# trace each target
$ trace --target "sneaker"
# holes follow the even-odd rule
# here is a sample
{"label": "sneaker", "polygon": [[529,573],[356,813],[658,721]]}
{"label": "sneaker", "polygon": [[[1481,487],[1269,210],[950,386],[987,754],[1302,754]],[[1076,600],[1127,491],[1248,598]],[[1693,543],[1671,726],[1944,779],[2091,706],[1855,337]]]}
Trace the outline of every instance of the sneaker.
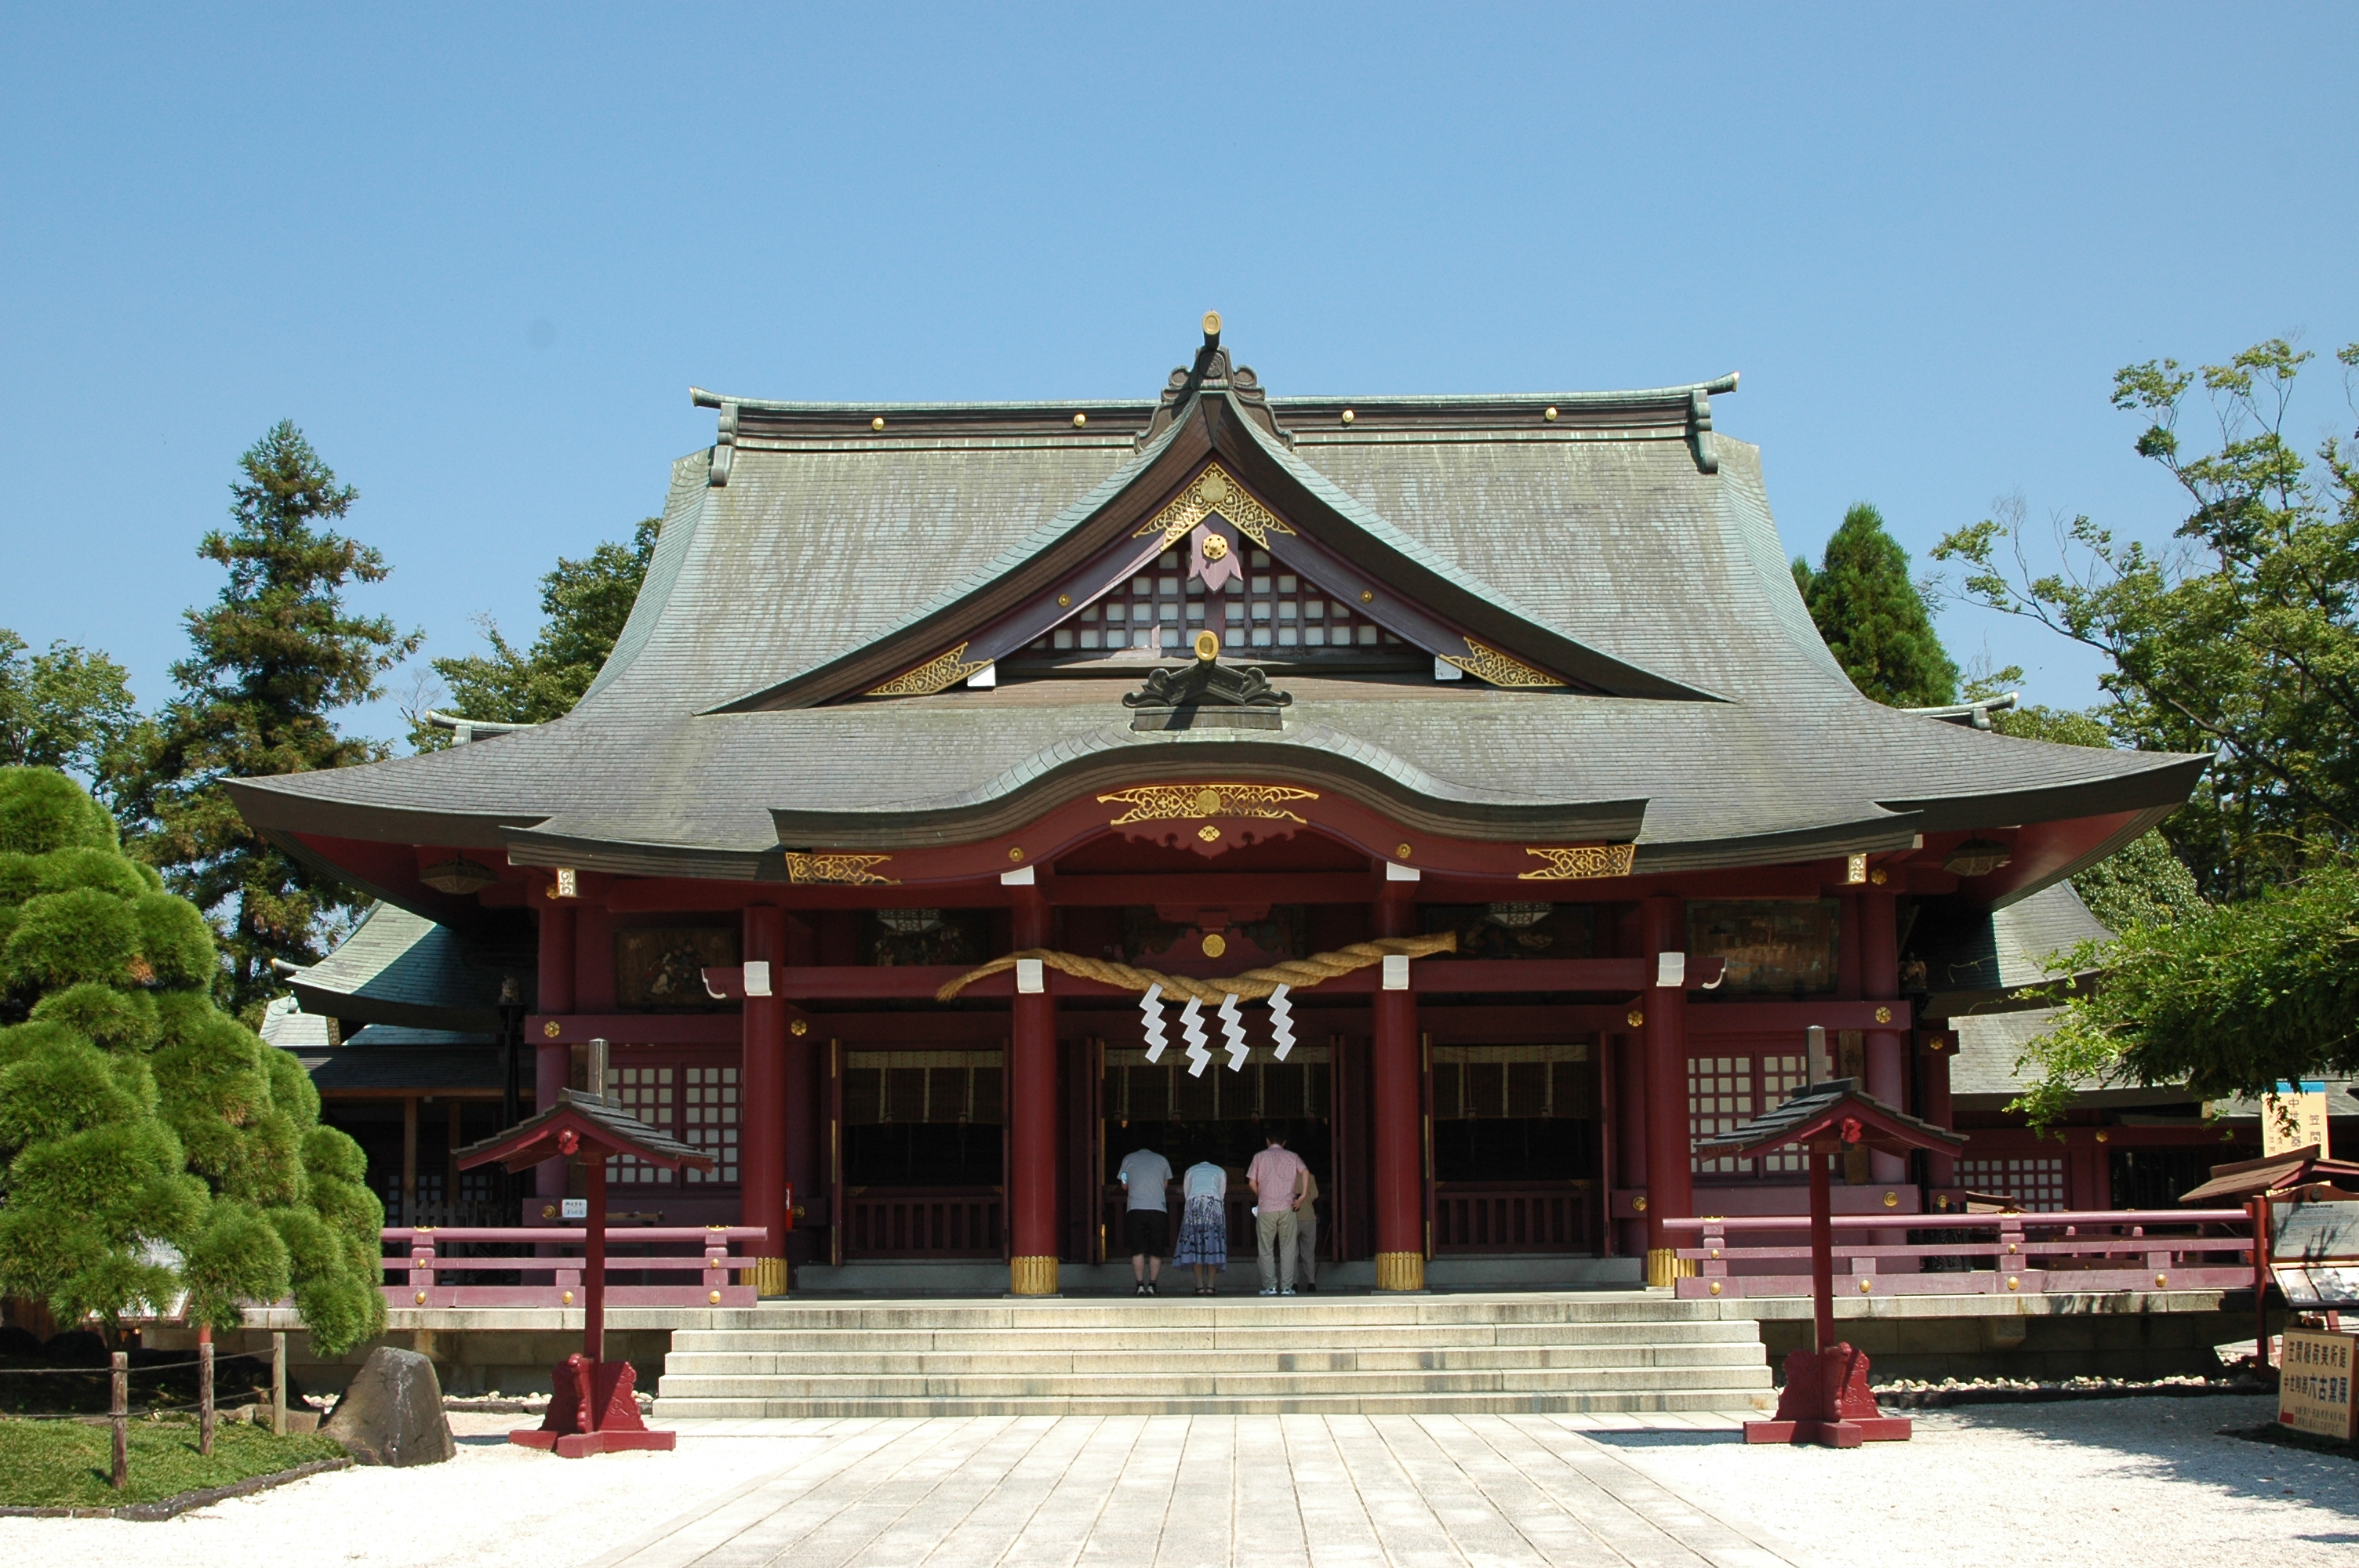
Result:
{"label": "sneaker", "polygon": [[1149,1286],[1141,1281],[1135,1284],[1135,1295],[1145,1296],[1153,1293]]}
{"label": "sneaker", "polygon": [[1277,1292],[1282,1296],[1290,1297],[1296,1295],[1296,1291],[1290,1288]]}
{"label": "sneaker", "polygon": [[1273,1296],[1280,1293],[1276,1286],[1264,1286],[1258,1291],[1258,1294],[1264,1296]]}

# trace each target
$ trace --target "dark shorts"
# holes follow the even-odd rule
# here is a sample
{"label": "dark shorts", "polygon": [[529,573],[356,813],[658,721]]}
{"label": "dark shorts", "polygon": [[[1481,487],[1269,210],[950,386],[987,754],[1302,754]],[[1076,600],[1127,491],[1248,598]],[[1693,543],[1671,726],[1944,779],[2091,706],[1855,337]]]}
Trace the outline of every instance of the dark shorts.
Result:
{"label": "dark shorts", "polygon": [[1163,1256],[1168,1254],[1169,1235],[1169,1217],[1165,1210],[1130,1209],[1125,1212],[1124,1229],[1125,1253],[1132,1256]]}

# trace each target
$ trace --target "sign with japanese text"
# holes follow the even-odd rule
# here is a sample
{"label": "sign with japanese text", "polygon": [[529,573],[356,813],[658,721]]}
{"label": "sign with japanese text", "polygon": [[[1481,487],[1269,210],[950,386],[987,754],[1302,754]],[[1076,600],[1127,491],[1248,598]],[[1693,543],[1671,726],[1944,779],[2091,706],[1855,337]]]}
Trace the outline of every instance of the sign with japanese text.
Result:
{"label": "sign with japanese text", "polygon": [[2359,1334],[2288,1328],[2283,1336],[2278,1423],[2304,1433],[2346,1442],[2359,1438],[2353,1389],[2354,1366],[2359,1366]]}
{"label": "sign with japanese text", "polygon": [[2322,1081],[2303,1080],[2299,1087],[2280,1080],[2276,1094],[2263,1096],[2261,1121],[2264,1157],[2311,1146],[2317,1147],[2321,1156],[2331,1156],[2325,1086]]}

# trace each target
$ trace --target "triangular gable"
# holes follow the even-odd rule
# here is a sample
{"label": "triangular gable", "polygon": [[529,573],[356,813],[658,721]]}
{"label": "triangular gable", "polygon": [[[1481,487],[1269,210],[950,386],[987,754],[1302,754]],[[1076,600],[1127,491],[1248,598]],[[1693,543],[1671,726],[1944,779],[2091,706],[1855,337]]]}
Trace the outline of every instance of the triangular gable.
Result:
{"label": "triangular gable", "polygon": [[[1235,657],[1280,657],[1280,578],[1294,579],[1296,651],[1308,654],[1307,637],[1310,602],[1320,601],[1322,630],[1347,623],[1356,650],[1372,627],[1376,647],[1427,654],[1492,685],[1660,698],[1717,700],[1715,696],[1584,646],[1518,610],[1510,596],[1437,558],[1288,452],[1282,437],[1260,427],[1266,413],[1239,406],[1223,381],[1207,381],[1132,463],[1059,519],[882,637],[819,667],[724,705],[717,711],[741,711],[935,694],[1025,653],[1083,654],[1082,631],[1095,625],[1102,653],[1119,605],[1128,648],[1141,602],[1152,603],[1158,654],[1168,598],[1174,658],[1201,626],[1241,630]],[[1244,561],[1243,620],[1228,622],[1238,595],[1189,595],[1215,538],[1268,557],[1260,570]],[[1269,640],[1256,644],[1252,633],[1264,606]],[[1190,599],[1201,601],[1202,621],[1188,620]],[[1266,573],[1269,591],[1256,595],[1252,577]],[[1059,632],[1070,633],[1071,649],[1057,648]]]}

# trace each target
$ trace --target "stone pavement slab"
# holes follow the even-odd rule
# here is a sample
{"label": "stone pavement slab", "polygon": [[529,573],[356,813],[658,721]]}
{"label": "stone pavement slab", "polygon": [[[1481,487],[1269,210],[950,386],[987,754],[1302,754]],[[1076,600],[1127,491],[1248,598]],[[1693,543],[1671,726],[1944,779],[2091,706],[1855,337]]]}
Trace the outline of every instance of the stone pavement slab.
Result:
{"label": "stone pavement slab", "polygon": [[705,1439],[801,1438],[827,1427],[826,1444],[797,1444],[793,1460],[592,1560],[592,1568],[1775,1568],[1797,1560],[1754,1528],[1687,1501],[1585,1431],[1721,1435],[1738,1417],[1283,1416],[1232,1417],[990,1417],[869,1422],[681,1422],[683,1451]]}

